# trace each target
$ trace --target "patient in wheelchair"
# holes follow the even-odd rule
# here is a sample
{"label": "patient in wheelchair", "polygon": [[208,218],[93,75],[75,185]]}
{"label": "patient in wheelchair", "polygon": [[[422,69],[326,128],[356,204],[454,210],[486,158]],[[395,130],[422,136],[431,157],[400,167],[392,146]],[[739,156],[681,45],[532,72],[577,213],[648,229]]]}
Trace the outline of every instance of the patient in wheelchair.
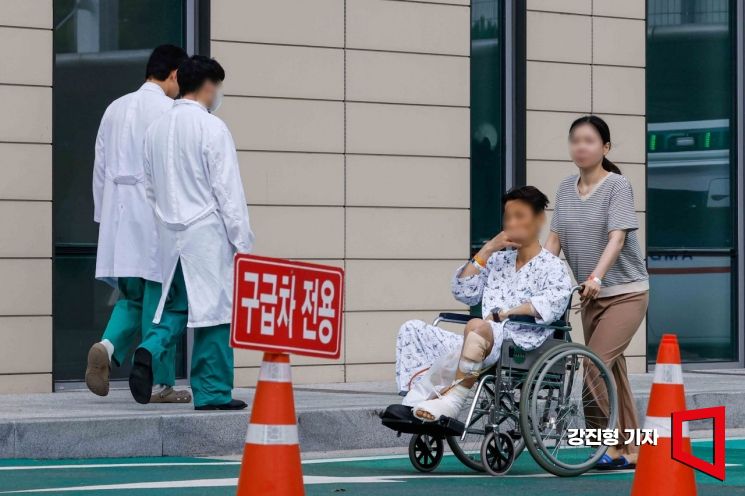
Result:
{"label": "patient in wheelchair", "polygon": [[[456,418],[480,372],[497,363],[503,340],[509,339],[525,350],[536,349],[552,334],[552,330],[526,326],[510,319],[516,316],[533,316],[537,323],[549,324],[562,317],[571,296],[572,282],[565,263],[542,247],[539,241],[540,232],[545,223],[545,209],[548,203],[547,197],[535,187],[526,186],[512,190],[503,197],[503,231],[487,242],[471,260],[456,270],[451,283],[451,291],[456,300],[470,306],[481,304],[481,317],[469,320],[462,336],[418,320],[407,321],[400,329],[397,340],[396,358],[396,375],[400,392],[408,393],[403,403],[412,407],[415,416],[424,421],[434,421],[443,416]],[[426,392],[410,390],[420,381],[428,386]],[[455,375],[445,373],[449,368]]]}

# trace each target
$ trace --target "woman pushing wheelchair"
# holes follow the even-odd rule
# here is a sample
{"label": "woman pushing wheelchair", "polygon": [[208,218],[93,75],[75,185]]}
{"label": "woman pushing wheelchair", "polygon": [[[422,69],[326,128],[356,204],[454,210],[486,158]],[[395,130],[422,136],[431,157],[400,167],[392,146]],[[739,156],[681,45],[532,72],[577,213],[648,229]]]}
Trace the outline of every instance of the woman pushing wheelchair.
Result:
{"label": "woman pushing wheelchair", "polygon": [[399,389],[406,397],[402,403],[412,407],[415,416],[425,422],[438,420],[441,416],[456,417],[465,403],[469,392],[481,372],[497,363],[503,340],[510,339],[524,350],[536,349],[552,334],[552,330],[526,326],[512,320],[517,316],[531,316],[538,323],[550,323],[561,318],[571,298],[572,282],[565,264],[557,257],[542,247],[539,241],[540,232],[545,223],[545,209],[548,203],[547,197],[535,187],[527,186],[512,190],[503,197],[503,231],[487,242],[471,260],[457,269],[451,283],[451,291],[457,300],[469,306],[481,304],[482,319],[475,318],[469,321],[462,336],[418,320],[406,321],[399,331],[396,353],[396,373]]}

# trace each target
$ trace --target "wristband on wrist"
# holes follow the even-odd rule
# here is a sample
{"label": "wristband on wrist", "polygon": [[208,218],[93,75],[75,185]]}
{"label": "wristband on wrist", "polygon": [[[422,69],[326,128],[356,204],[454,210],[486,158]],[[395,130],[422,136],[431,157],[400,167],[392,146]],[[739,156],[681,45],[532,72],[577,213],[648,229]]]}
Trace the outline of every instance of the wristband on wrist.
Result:
{"label": "wristband on wrist", "polygon": [[588,281],[592,281],[599,285],[602,285],[602,280],[598,277],[592,274],[588,277]]}
{"label": "wristband on wrist", "polygon": [[486,261],[484,261],[480,256],[479,258],[478,254],[475,254],[472,258],[473,261],[481,268],[485,268],[486,266]]}

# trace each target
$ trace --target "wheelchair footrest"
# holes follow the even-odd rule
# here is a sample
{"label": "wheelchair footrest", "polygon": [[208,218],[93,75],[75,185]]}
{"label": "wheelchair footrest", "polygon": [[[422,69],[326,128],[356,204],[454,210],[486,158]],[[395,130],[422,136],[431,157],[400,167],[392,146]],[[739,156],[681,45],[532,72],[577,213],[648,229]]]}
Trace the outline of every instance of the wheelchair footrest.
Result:
{"label": "wheelchair footrest", "polygon": [[442,417],[436,421],[432,422],[424,422],[416,418],[413,414],[412,408],[401,404],[395,404],[387,407],[381,416],[382,424],[387,427],[399,433],[420,434],[428,434],[437,437],[460,436],[465,429],[465,425],[456,419],[448,417]]}

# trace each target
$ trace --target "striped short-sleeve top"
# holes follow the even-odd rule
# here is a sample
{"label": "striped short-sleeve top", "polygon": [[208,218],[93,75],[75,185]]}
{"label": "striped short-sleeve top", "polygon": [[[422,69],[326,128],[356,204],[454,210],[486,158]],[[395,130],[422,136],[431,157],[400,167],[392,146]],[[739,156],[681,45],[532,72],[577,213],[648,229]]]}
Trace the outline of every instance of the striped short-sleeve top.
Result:
{"label": "striped short-sleeve top", "polygon": [[638,223],[634,208],[633,191],[630,183],[624,176],[614,173],[608,173],[594,189],[582,198],[577,187],[579,176],[575,175],[566,178],[561,182],[557,191],[555,205],[550,230],[558,234],[562,249],[577,281],[585,281],[593,272],[608,242],[608,232],[615,230],[625,230],[627,234],[625,242],[615,263],[604,276],[599,297],[649,290],[648,276],[637,233]]}

